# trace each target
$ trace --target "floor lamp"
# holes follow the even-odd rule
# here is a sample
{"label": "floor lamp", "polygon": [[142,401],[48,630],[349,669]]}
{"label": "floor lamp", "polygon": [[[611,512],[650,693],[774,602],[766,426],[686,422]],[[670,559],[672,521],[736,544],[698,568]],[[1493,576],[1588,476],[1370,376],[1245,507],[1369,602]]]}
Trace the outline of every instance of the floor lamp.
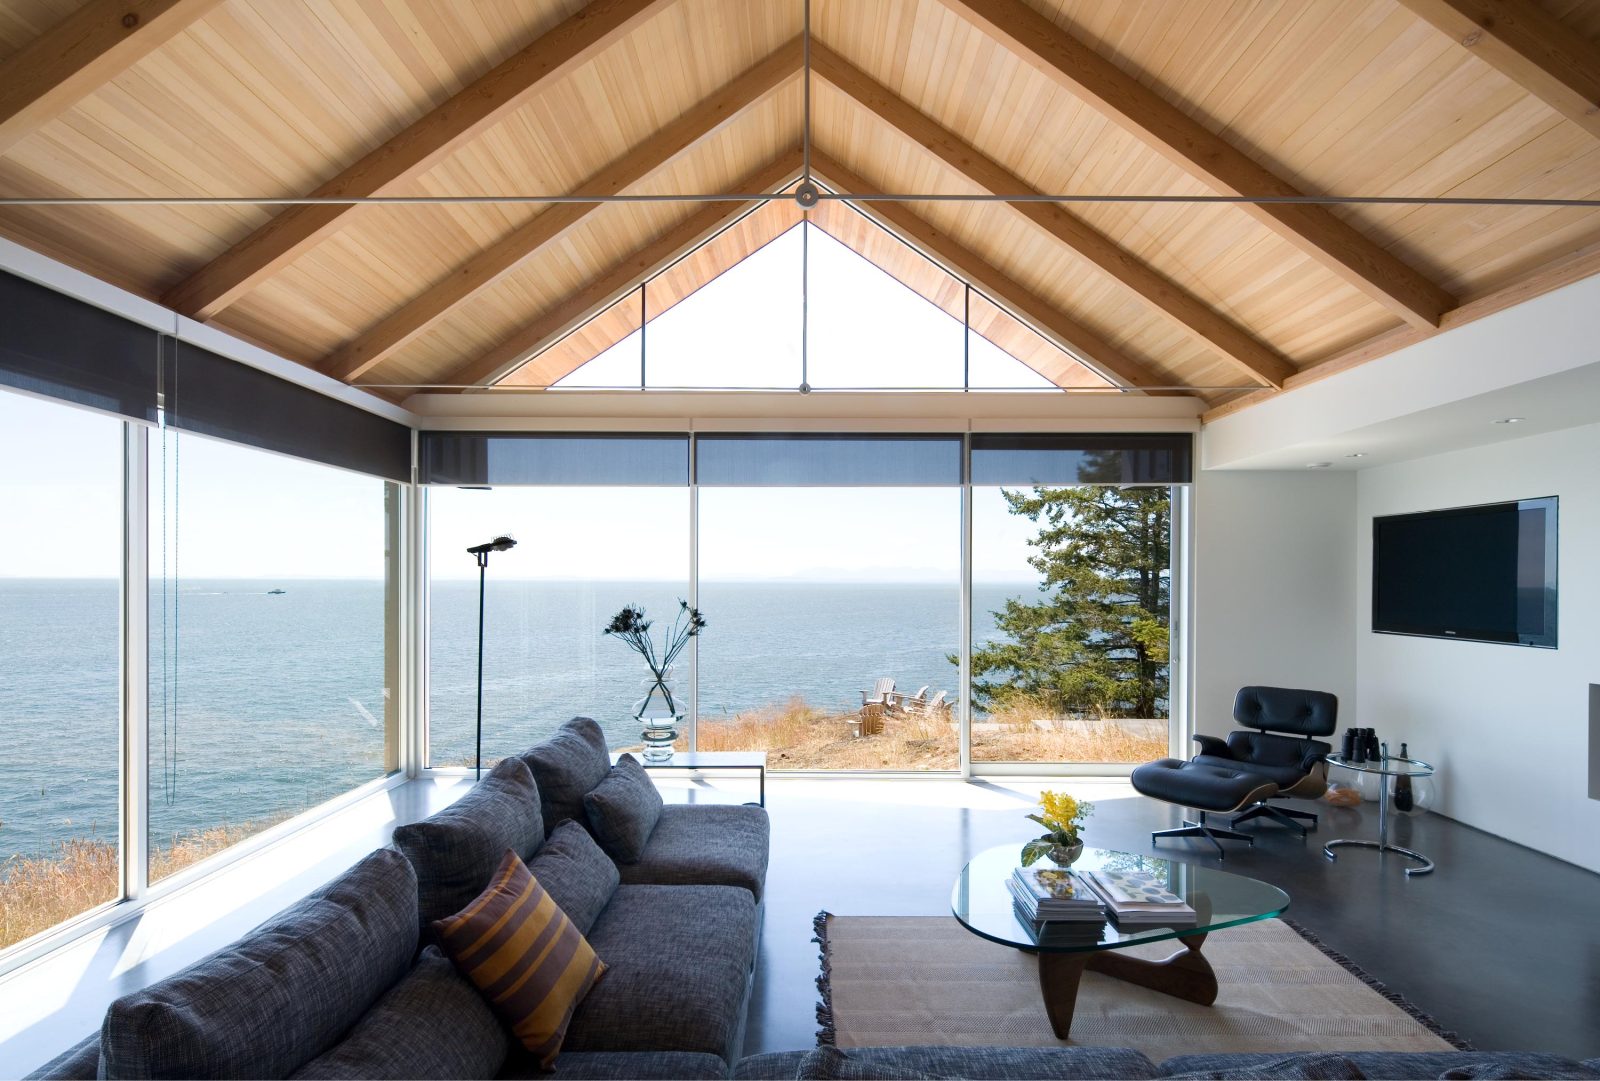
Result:
{"label": "floor lamp", "polygon": [[468,548],[468,553],[474,555],[480,572],[477,668],[477,689],[475,779],[481,779],[481,757],[483,706],[484,611],[485,607],[485,584],[488,559],[491,552],[507,551],[518,543],[510,535],[502,535],[484,544]]}

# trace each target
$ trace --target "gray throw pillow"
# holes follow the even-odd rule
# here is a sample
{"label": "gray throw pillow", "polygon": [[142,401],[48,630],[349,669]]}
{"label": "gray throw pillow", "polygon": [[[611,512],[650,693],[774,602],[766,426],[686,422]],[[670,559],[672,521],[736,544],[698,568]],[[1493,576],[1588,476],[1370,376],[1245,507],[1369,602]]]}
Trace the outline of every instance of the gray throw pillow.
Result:
{"label": "gray throw pillow", "polygon": [[417,945],[416,878],[402,855],[386,848],[368,855],[352,869],[232,945],[177,974],[115,1001],[101,1027],[101,1076],[116,1078],[282,1078],[335,1044],[411,966]]}
{"label": "gray throw pillow", "polygon": [[601,849],[587,830],[576,821],[569,821],[556,828],[527,866],[530,872],[582,934],[588,935],[594,923],[621,883],[617,866]]}
{"label": "gray throw pillow", "polygon": [[451,961],[435,946],[426,948],[411,971],[374,1006],[339,1043],[291,1075],[291,1081],[362,1081],[366,1079],[428,1078],[437,1081],[496,1077],[510,1050],[507,1034],[474,986],[458,973]]}
{"label": "gray throw pillow", "polygon": [[512,756],[501,761],[459,800],[423,821],[396,828],[393,841],[416,869],[420,923],[425,939],[431,937],[431,922],[459,912],[485,888],[508,848],[527,861],[545,839],[539,795],[525,762]]}
{"label": "gray throw pillow", "polygon": [[531,769],[538,787],[545,829],[550,832],[566,820],[585,821],[583,797],[604,779],[611,767],[609,752],[604,733],[595,721],[586,717],[576,717],[562,725],[551,738],[536,745],[521,756]]}
{"label": "gray throw pillow", "polygon": [[1209,1081],[1319,1081],[1363,1081],[1365,1076],[1351,1059],[1339,1054],[1328,1052],[1309,1052],[1289,1055],[1269,1062],[1257,1063],[1236,1069],[1225,1068],[1167,1075],[1171,1078],[1202,1079]]}
{"label": "gray throw pillow", "polygon": [[624,754],[601,782],[583,798],[590,829],[605,852],[618,862],[630,864],[638,862],[661,815],[664,804],[660,795],[643,766],[630,754]]}

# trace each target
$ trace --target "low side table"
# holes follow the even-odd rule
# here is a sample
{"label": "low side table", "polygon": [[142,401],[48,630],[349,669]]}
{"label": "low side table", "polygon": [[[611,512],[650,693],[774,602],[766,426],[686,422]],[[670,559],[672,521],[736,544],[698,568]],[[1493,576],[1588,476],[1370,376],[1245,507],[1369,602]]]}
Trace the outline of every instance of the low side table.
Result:
{"label": "low side table", "polygon": [[[1379,795],[1379,839],[1375,841],[1356,839],[1337,839],[1327,842],[1322,848],[1329,861],[1337,859],[1336,847],[1345,846],[1368,848],[1383,852],[1392,852],[1420,862],[1421,866],[1406,868],[1404,873],[1408,877],[1431,873],[1434,869],[1434,862],[1416,851],[1389,844],[1388,838],[1388,804],[1391,796],[1387,779],[1382,783]],[[1430,764],[1409,757],[1393,756],[1359,762],[1347,761],[1342,754],[1334,754],[1327,757],[1328,764],[1360,772],[1379,775],[1384,778],[1406,776],[1419,778],[1432,776],[1436,769]]]}
{"label": "low side table", "polygon": [[[728,751],[676,751],[670,759],[663,761],[651,761],[641,753],[633,755],[646,770],[678,771],[692,773],[754,771],[757,775],[760,806],[765,807],[765,784],[767,753],[763,751],[750,752]],[[619,756],[614,754],[611,759],[614,763]]]}

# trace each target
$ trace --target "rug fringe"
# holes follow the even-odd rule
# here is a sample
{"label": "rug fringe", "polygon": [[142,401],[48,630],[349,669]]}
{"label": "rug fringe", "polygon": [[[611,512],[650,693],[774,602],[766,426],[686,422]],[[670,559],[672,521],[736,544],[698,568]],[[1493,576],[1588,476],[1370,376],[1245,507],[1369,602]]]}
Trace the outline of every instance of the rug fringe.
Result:
{"label": "rug fringe", "polygon": [[828,939],[828,922],[833,915],[824,909],[818,913],[813,921],[814,936],[812,941],[819,945],[820,961],[820,974],[815,981],[819,996],[815,1011],[819,1028],[816,1035],[817,1045],[821,1047],[836,1046],[836,1034],[831,991],[831,972],[830,949]]}
{"label": "rug fringe", "polygon": [[1372,976],[1347,956],[1327,945],[1315,934],[1297,922],[1280,916],[1279,921],[1298,934],[1307,942],[1435,1035],[1445,1040],[1461,1051],[1476,1051],[1471,1043],[1452,1030],[1447,1030],[1434,1019],[1403,996]]}

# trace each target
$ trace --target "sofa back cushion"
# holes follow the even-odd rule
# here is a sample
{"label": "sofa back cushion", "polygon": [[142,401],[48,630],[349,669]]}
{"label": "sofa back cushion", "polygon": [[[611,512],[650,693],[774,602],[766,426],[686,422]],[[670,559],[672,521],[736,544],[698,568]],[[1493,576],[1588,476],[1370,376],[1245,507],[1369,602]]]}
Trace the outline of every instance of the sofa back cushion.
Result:
{"label": "sofa back cushion", "polygon": [[607,854],[619,863],[634,864],[642,857],[652,832],[662,816],[664,801],[644,768],[631,754],[623,754],[616,765],[596,787],[583,797],[589,828]]}
{"label": "sofa back cushion", "polygon": [[576,717],[562,725],[555,735],[525,752],[523,756],[537,782],[546,831],[552,831],[563,822],[569,820],[586,821],[583,797],[605,778],[610,769],[609,753],[604,733],[595,721],[586,717]]}
{"label": "sofa back cushion", "polygon": [[588,935],[600,913],[611,899],[620,883],[620,875],[617,867],[585,829],[575,821],[569,821],[556,828],[528,865],[528,869],[583,935]]}
{"label": "sofa back cushion", "polygon": [[408,861],[391,848],[369,854],[351,870],[233,944],[172,977],[117,1000],[109,1009],[101,1030],[102,1075],[109,1078],[283,1078],[328,1049],[411,967],[418,941],[416,878]]}
{"label": "sofa back cushion", "polygon": [[292,1074],[291,1081],[359,1081],[390,1078],[469,1079],[496,1077],[507,1057],[510,1045],[506,1033],[474,987],[466,981],[435,945],[425,949],[415,966],[366,1015],[342,1041]]}
{"label": "sofa back cushion", "polygon": [[538,791],[526,764],[515,756],[500,761],[472,790],[451,805],[423,821],[399,827],[394,832],[394,843],[415,868],[418,885],[418,912],[426,940],[432,921],[457,913],[485,888],[508,848],[524,859],[530,858],[545,838]]}

